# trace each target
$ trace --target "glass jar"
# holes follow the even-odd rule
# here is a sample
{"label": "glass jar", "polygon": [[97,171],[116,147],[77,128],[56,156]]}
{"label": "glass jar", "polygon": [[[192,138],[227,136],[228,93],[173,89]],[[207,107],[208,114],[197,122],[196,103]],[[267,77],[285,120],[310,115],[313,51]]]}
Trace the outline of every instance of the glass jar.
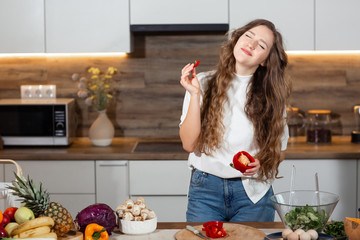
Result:
{"label": "glass jar", "polygon": [[330,114],[331,116],[331,111],[329,110],[309,110],[308,112],[307,123],[307,128],[306,135],[307,143],[320,144],[332,143],[331,142],[331,119]]}
{"label": "glass jar", "polygon": [[297,142],[297,137],[301,135],[301,132],[303,132],[304,124],[304,118],[303,114],[300,113],[298,108],[294,107],[288,107],[287,109],[286,107],[287,113],[288,122],[287,122],[289,130],[289,143],[293,143]]}

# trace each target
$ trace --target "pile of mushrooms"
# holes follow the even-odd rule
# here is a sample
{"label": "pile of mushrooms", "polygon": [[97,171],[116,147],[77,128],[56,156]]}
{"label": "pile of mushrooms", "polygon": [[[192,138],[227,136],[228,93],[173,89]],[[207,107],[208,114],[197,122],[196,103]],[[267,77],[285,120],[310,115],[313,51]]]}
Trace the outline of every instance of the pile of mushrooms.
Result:
{"label": "pile of mushrooms", "polygon": [[155,218],[156,216],[155,212],[152,210],[147,208],[145,203],[145,199],[142,197],[137,197],[135,202],[131,199],[129,199],[125,200],[123,204],[119,205],[115,210],[118,217],[123,220],[134,221],[143,221]]}

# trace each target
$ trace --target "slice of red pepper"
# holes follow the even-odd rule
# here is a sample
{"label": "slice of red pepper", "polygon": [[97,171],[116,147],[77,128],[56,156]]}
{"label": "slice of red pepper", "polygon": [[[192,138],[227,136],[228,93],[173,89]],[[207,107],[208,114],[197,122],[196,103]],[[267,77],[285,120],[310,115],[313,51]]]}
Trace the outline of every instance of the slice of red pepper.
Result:
{"label": "slice of red pepper", "polygon": [[226,236],[227,234],[224,228],[223,227],[223,222],[219,221],[211,221],[203,224],[203,229],[201,230],[205,231],[207,236],[213,238],[218,238]]}
{"label": "slice of red pepper", "polygon": [[233,159],[233,163],[230,164],[230,166],[231,166],[243,173],[248,169],[252,168],[252,166],[247,166],[240,162],[240,158],[243,154],[244,155],[248,158],[250,162],[255,162],[255,160],[250,154],[245,151],[241,151],[234,155]]}
{"label": "slice of red pepper", "polygon": [[194,66],[194,68],[198,66],[200,62],[201,61],[195,61]]}

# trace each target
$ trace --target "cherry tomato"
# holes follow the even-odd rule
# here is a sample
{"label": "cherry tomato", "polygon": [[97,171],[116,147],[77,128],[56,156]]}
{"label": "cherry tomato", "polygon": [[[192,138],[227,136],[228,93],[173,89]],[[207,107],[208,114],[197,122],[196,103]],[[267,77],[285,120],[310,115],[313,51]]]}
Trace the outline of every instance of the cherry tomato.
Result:
{"label": "cherry tomato", "polygon": [[15,216],[14,218],[15,213],[18,208],[16,207],[11,207],[7,208],[4,212],[4,214],[6,214],[10,217],[11,221],[15,221]]}

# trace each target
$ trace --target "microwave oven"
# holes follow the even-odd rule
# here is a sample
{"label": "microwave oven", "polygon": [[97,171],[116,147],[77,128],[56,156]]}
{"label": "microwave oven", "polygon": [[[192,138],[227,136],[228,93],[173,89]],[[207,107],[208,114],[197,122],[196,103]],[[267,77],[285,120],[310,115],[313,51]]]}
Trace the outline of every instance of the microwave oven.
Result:
{"label": "microwave oven", "polygon": [[55,98],[51,99],[0,99],[0,135],[3,141],[3,145],[8,146],[33,146],[37,145],[42,146],[64,146],[69,145],[73,142],[77,125],[75,109],[75,101],[71,98]]}

